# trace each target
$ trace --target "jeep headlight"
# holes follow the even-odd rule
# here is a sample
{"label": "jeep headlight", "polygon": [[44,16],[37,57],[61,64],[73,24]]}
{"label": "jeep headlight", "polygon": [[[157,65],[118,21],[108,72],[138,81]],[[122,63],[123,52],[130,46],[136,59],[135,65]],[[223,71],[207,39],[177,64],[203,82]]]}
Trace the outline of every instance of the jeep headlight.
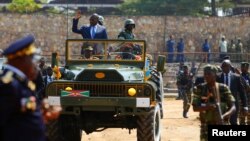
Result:
{"label": "jeep headlight", "polygon": [[128,95],[130,96],[134,96],[136,93],[136,89],[134,88],[129,88],[128,91]]}

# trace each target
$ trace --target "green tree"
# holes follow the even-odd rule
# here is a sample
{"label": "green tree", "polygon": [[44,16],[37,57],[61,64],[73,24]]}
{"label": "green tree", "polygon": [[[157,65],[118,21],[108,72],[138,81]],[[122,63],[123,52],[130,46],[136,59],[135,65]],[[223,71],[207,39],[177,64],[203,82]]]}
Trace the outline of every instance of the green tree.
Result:
{"label": "green tree", "polygon": [[207,1],[201,0],[126,0],[122,5],[121,3],[120,9],[124,14],[143,15],[194,15],[198,14],[202,12],[204,7],[207,3]]}
{"label": "green tree", "polygon": [[29,13],[34,12],[41,8],[42,6],[38,4],[33,0],[12,0],[12,3],[7,6],[7,8],[9,11],[21,13]]}

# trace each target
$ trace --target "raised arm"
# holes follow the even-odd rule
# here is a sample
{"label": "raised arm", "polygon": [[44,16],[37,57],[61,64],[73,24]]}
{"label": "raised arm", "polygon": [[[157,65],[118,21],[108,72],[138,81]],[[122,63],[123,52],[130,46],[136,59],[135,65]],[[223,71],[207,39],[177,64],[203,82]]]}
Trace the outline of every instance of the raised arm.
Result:
{"label": "raised arm", "polygon": [[79,29],[78,28],[78,22],[81,17],[81,13],[79,9],[76,13],[75,18],[73,18],[72,32],[76,33],[81,34],[81,30]]}

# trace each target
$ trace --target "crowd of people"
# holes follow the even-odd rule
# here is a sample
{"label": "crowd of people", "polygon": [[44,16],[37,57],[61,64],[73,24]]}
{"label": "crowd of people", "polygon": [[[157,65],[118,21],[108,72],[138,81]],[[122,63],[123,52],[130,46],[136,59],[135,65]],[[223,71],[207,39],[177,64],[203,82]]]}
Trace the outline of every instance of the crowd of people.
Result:
{"label": "crowd of people", "polygon": [[[230,56],[232,60],[239,62],[242,61],[243,57],[242,58],[243,51],[246,51],[247,49],[243,47],[243,42],[242,44],[241,38],[237,38],[236,44],[235,41],[232,39],[229,44],[224,36],[222,36],[219,42],[218,49],[218,51],[217,50],[217,46],[216,48],[212,48],[209,42],[209,39],[207,38],[205,39],[203,44],[202,44],[200,49],[198,49],[198,52],[204,52],[201,54],[199,54],[204,62],[206,62],[210,63],[211,59],[211,51],[214,50],[213,52],[218,52],[219,55],[219,58],[217,59],[212,59],[218,61],[216,60],[222,61],[225,56]],[[180,38],[178,42],[176,44],[176,42],[173,35],[170,35],[169,38],[166,43],[167,60],[167,63],[172,63],[177,62],[177,63],[186,61],[187,56],[183,55],[185,54],[185,42],[183,38]],[[216,55],[215,53],[214,56]],[[176,58],[175,56],[176,54]]]}
{"label": "crowd of people", "polygon": [[[237,71],[232,65],[230,59],[224,59],[228,52],[237,52],[242,53],[243,48],[240,38],[235,46],[232,40],[229,47],[223,35],[219,44],[220,58],[222,62],[220,67],[212,65],[206,65],[203,69],[205,74],[200,78],[196,77],[197,69],[193,63],[191,71],[185,63],[185,57],[183,53],[185,49],[185,44],[183,38],[180,38],[175,49],[174,35],[170,35],[169,39],[166,44],[168,53],[167,58],[167,63],[180,62],[180,70],[177,79],[177,84],[179,91],[178,99],[183,99],[183,117],[188,119],[188,112],[191,105],[193,106],[193,111],[200,112],[201,132],[201,140],[207,140],[207,125],[213,125],[228,124],[235,125],[239,124],[244,125],[250,125],[250,116],[248,111],[250,103],[250,73],[248,72],[249,64],[242,61],[241,70]],[[7,62],[3,70],[0,74],[0,139],[2,141],[16,141],[18,137],[19,141],[46,141],[45,128],[45,123],[49,121],[58,118],[60,111],[60,107],[43,108],[46,103],[45,87],[54,80],[52,67],[46,65],[46,58],[41,58],[37,66],[37,53],[34,44],[35,40],[34,36],[30,35],[13,42],[10,46],[4,50],[2,54],[7,58]],[[82,13],[78,11],[73,21],[72,30],[74,33],[81,34],[84,39],[109,39],[104,24],[104,18],[97,14],[93,14],[89,20],[90,25],[78,28],[78,23]],[[124,30],[119,33],[117,39],[135,39],[133,32],[135,28],[135,22],[131,19],[126,19],[124,26]],[[205,59],[209,63],[211,48],[207,38],[202,46],[202,51],[207,53]],[[91,58],[93,48],[90,46],[82,49],[86,59]],[[54,113],[54,116],[47,117],[47,112]],[[174,61],[174,50],[178,53]],[[196,78],[196,83],[193,82],[194,78]],[[238,56],[230,56],[233,58]]]}
{"label": "crowd of people", "polygon": [[[7,61],[1,70],[0,75],[0,141],[49,141],[45,133],[45,126],[50,120],[55,120],[60,116],[61,106],[48,106],[49,104],[45,94],[45,89],[47,85],[56,79],[53,74],[54,72],[52,66],[46,66],[46,58],[36,59],[40,57],[34,44],[36,38],[32,35],[28,35],[17,40],[10,44],[5,50],[1,51],[1,56],[3,55]],[[81,34],[84,39],[108,39],[106,29],[104,26],[104,19],[101,15],[95,14],[92,15],[89,20],[90,26],[83,26],[78,30],[78,22],[81,17],[80,11],[77,11],[74,19],[73,20],[72,30],[74,33]],[[134,39],[135,37],[132,31],[135,27],[135,23],[131,18],[125,21],[123,32],[122,30],[117,37],[119,39]],[[82,51],[86,59],[92,58],[93,48],[90,46],[83,48]]]}
{"label": "crowd of people", "polygon": [[[247,111],[250,107],[250,88],[249,81],[250,83],[249,62],[242,62],[240,70],[234,67],[233,66],[228,56],[226,56],[219,66],[208,64],[204,65],[203,70],[203,76],[196,76],[198,67],[193,67],[189,70],[187,65],[180,63],[180,69],[177,76],[177,85],[179,93],[177,99],[183,99],[183,117],[188,118],[187,114],[190,106],[192,105],[195,112],[200,112],[199,117],[201,125],[201,130],[200,136],[202,141],[207,139],[207,125],[250,125],[250,113]],[[194,95],[191,98],[191,93]]]}

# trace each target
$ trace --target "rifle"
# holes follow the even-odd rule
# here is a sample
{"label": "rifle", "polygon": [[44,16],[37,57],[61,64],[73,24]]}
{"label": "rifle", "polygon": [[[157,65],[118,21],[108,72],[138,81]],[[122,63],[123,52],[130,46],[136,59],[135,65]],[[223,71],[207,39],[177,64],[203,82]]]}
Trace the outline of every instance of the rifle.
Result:
{"label": "rifle", "polygon": [[222,116],[222,111],[221,110],[220,103],[218,102],[215,103],[216,110],[218,114],[219,125],[224,125],[224,120]]}
{"label": "rifle", "polygon": [[218,116],[216,116],[220,119],[218,119],[219,123],[219,125],[224,125],[224,120],[222,116],[223,115],[221,110],[220,103],[220,96],[219,87],[219,83],[216,83],[216,87],[214,88],[216,88],[215,95],[216,95],[215,100],[215,104],[216,110],[218,114]]}

